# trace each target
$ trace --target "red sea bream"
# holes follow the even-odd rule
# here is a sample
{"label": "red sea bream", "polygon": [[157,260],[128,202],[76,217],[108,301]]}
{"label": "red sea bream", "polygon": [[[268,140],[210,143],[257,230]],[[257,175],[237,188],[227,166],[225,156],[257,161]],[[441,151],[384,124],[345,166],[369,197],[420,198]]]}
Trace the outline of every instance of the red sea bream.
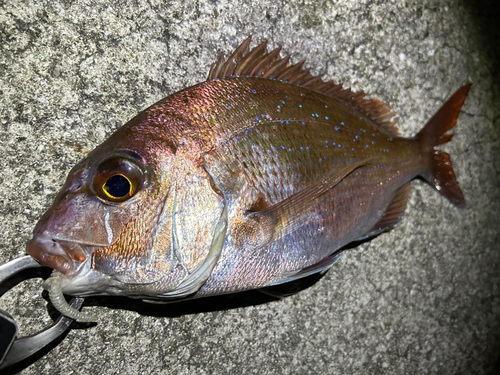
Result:
{"label": "red sea bream", "polygon": [[121,295],[152,300],[202,297],[276,285],[327,270],[339,257],[339,249],[353,241],[371,237],[395,225],[404,212],[412,179],[421,176],[458,207],[465,206],[465,201],[454,174],[449,155],[434,146],[448,142],[470,85],[460,88],[414,138],[400,138],[392,118],[394,114],[385,104],[310,75],[301,63],[290,65],[289,57],[279,58],[280,48],[267,53],[266,42],[249,51],[250,37],[227,59],[222,58],[212,67],[207,81],[171,95],[148,108],[127,123],[73,168],[53,205],[35,227],[33,239],[27,243],[27,252],[41,263],[55,270],[45,285],[55,306],[65,315],[82,320],[93,319],[86,314],[72,309],[63,301],[62,293],[78,296],[101,295]]}

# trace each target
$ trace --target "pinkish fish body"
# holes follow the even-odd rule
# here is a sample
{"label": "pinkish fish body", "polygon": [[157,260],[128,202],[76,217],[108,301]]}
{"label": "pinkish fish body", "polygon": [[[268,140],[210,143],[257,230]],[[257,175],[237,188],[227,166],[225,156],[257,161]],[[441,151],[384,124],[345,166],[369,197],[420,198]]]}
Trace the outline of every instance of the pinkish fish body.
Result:
{"label": "pinkish fish body", "polygon": [[[288,58],[280,59],[278,50],[267,53],[264,43],[248,52],[249,38],[227,60],[221,59],[211,70],[208,81],[169,96],[139,114],[74,167],[51,209],[40,220],[26,250],[41,263],[56,270],[47,288],[73,295],[124,295],[137,298],[160,299],[208,296],[280,284],[326,270],[338,259],[337,250],[350,242],[375,235],[397,223],[404,212],[411,180],[421,175],[458,207],[466,204],[456,181],[448,154],[433,148],[452,139],[448,132],[455,124],[469,87],[460,88],[414,139],[401,138],[390,119],[393,114],[386,105],[312,76],[299,65],[288,65]],[[65,310],[65,314],[84,320],[85,316]]]}

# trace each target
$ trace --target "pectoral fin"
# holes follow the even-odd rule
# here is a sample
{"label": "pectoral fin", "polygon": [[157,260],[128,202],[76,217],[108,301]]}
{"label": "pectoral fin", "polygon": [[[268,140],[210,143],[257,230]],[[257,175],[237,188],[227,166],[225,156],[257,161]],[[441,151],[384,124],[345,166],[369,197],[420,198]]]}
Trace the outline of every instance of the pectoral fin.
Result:
{"label": "pectoral fin", "polygon": [[359,168],[372,163],[374,159],[370,158],[351,164],[324,177],[324,178],[312,185],[276,204],[257,212],[248,212],[245,221],[238,232],[238,236],[243,246],[250,246],[254,248],[263,247],[272,242],[296,230],[302,222],[303,215],[311,211],[317,204],[317,199],[334,187],[355,170]]}

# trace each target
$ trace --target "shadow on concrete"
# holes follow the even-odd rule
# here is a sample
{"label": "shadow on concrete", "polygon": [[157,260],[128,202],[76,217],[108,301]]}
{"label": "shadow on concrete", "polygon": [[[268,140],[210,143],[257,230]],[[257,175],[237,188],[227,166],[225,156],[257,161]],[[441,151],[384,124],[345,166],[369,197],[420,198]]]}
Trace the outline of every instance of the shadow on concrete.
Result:
{"label": "shadow on concrete", "polygon": [[[459,0],[459,4],[468,14],[476,31],[474,34],[476,39],[474,41],[481,52],[481,58],[487,57],[483,61],[489,72],[493,78],[493,82],[489,87],[491,91],[493,103],[488,104],[492,107],[497,107],[500,99],[500,28],[499,24],[500,16],[500,2],[496,0]],[[484,349],[488,364],[484,368],[489,368],[492,374],[500,374],[500,331],[490,331],[487,339],[484,340],[489,343]]]}
{"label": "shadow on concrete", "polygon": [[[322,278],[325,274],[316,274],[288,283],[262,289],[203,298],[172,301],[165,303],[151,303],[136,299],[124,297],[87,297],[83,306],[100,306],[112,309],[134,311],[145,316],[167,317],[172,318],[185,315],[227,310],[263,304],[278,300],[297,293],[312,286]],[[22,361],[2,370],[1,375],[16,374],[40,359],[62,342],[71,329],[85,329],[97,325],[93,323],[82,323],[74,322],[66,332],[44,348]],[[38,277],[46,279],[50,276],[52,270],[48,268],[26,270],[17,274],[0,285],[0,297],[9,290],[21,282]],[[48,313],[54,321],[59,317],[59,312],[48,302]],[[41,295],[48,301],[48,293],[44,291]]]}
{"label": "shadow on concrete", "polygon": [[475,35],[477,39],[475,41],[489,61],[484,61],[492,76],[496,87],[493,88],[497,98],[500,90],[500,28],[498,24],[500,17],[500,2],[496,0],[459,0],[459,4],[468,13],[476,31]]}
{"label": "shadow on concrete", "polygon": [[[135,311],[141,315],[149,316],[175,318],[180,316],[208,312],[221,311],[259,305],[279,300],[300,292],[316,284],[327,272],[311,275],[288,283],[260,289],[209,297],[156,303],[147,302],[137,299],[107,296],[86,297],[83,306],[97,306],[106,307],[110,309]],[[93,323],[82,323],[74,322],[68,330],[50,344],[26,359],[2,371],[2,375],[16,374],[40,359],[62,342],[71,329],[86,329],[97,325]],[[0,297],[9,290],[21,282],[33,278],[40,277],[44,279],[48,278],[53,270],[49,268],[39,268],[26,270],[17,274],[0,285]],[[371,240],[380,234],[379,232],[376,236],[353,242],[336,251],[335,254],[339,254]],[[49,301],[47,292],[43,291],[42,295],[48,302],[48,312],[51,318],[55,321],[60,315]]]}

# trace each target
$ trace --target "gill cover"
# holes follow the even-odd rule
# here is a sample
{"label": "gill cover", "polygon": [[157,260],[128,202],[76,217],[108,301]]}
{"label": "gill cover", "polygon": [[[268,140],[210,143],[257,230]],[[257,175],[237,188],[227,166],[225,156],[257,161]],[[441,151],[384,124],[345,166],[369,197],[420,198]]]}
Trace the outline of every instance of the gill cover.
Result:
{"label": "gill cover", "polygon": [[215,228],[213,238],[208,255],[202,263],[185,279],[177,286],[174,290],[162,293],[161,297],[179,298],[184,297],[197,292],[206,281],[212,272],[220,256],[225,240],[226,230],[227,232],[228,218],[227,205],[225,205],[220,218]]}

